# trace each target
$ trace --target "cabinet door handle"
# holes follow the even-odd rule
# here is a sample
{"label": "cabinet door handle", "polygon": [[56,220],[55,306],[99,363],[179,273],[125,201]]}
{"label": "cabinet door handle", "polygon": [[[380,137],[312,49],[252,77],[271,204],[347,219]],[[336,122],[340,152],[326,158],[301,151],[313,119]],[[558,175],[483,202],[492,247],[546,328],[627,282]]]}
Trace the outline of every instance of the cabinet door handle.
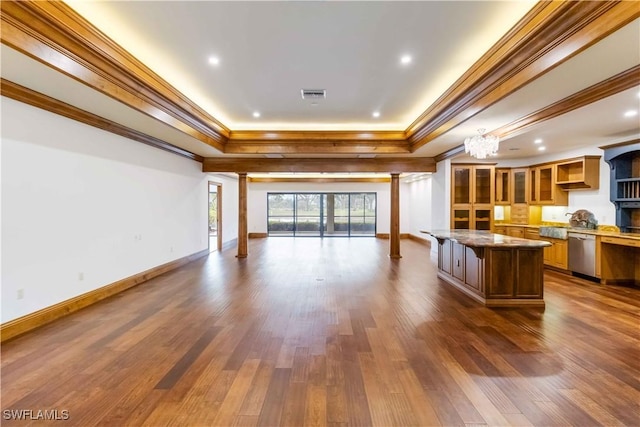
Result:
{"label": "cabinet door handle", "polygon": [[459,267],[460,265],[460,260],[456,260],[456,266]]}

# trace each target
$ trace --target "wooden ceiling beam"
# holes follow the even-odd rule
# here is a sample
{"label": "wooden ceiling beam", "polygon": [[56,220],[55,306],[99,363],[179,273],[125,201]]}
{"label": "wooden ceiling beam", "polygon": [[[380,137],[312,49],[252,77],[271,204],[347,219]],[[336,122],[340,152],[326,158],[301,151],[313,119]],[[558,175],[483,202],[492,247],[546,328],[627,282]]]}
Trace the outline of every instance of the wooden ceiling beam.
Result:
{"label": "wooden ceiling beam", "polygon": [[562,63],[636,19],[640,16],[640,9],[635,2],[618,1],[595,2],[583,2],[541,1],[515,26],[486,53],[412,124],[406,130],[412,152],[486,109]]}
{"label": "wooden ceiling beam", "polygon": [[112,133],[139,142],[200,162],[203,162],[203,157],[154,137],[86,111],[60,101],[12,82],[5,79],[0,79],[0,91],[2,95],[15,100],[68,118]]}
{"label": "wooden ceiling beam", "polygon": [[270,172],[293,173],[364,173],[368,172],[375,173],[399,173],[422,172],[436,172],[436,165],[434,159],[423,157],[399,158],[287,158],[280,159],[262,158],[225,158],[205,158],[203,164],[203,172],[264,173]]}
{"label": "wooden ceiling beam", "polygon": [[227,128],[182,94],[141,62],[102,33],[69,6],[60,1],[1,1],[1,35],[2,43],[128,106],[187,134],[221,151],[229,133]]}

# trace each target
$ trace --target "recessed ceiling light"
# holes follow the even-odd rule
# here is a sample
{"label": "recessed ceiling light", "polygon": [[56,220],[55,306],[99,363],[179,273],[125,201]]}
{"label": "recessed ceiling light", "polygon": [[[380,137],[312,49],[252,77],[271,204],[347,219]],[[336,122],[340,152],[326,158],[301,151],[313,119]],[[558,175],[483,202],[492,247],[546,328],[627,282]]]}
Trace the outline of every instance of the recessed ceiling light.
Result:
{"label": "recessed ceiling light", "polygon": [[213,65],[215,66],[219,65],[220,61],[219,57],[213,56],[209,58],[208,62]]}
{"label": "recessed ceiling light", "polygon": [[403,55],[400,60],[401,64],[406,65],[410,64],[412,61],[412,57],[409,55]]}
{"label": "recessed ceiling light", "polygon": [[628,110],[630,111],[626,111],[624,114],[625,117],[632,117],[637,115],[638,113],[638,111],[636,110]]}
{"label": "recessed ceiling light", "polygon": [[534,142],[535,144],[539,144],[543,142],[543,140],[539,138],[537,139],[535,139]]}
{"label": "recessed ceiling light", "polygon": [[542,146],[537,149],[540,151],[545,151],[546,147]]}
{"label": "recessed ceiling light", "polygon": [[261,116],[260,112],[256,112],[258,111],[254,112],[253,113],[253,117],[255,118],[259,118]]}
{"label": "recessed ceiling light", "polygon": [[376,118],[380,117],[380,112],[378,111],[374,111],[372,114],[373,117]]}

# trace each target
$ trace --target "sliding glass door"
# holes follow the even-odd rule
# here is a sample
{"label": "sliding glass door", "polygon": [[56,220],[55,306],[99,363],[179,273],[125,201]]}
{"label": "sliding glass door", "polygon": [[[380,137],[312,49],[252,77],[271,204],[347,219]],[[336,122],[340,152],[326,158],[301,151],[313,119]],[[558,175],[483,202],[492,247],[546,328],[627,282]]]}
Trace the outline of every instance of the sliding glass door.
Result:
{"label": "sliding glass door", "polygon": [[269,235],[330,237],[335,236],[375,236],[376,230],[376,193],[268,193],[268,231]]}

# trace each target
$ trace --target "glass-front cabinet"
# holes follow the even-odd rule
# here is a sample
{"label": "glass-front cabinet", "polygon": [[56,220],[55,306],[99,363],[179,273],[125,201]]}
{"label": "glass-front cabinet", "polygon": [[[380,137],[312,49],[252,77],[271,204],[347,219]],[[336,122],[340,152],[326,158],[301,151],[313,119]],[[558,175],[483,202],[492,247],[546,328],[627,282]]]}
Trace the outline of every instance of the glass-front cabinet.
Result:
{"label": "glass-front cabinet", "polygon": [[512,170],[513,193],[512,196],[512,204],[519,205],[526,205],[528,201],[527,197],[528,189],[528,168],[518,168]]}
{"label": "glass-front cabinet", "polygon": [[495,168],[495,194],[494,199],[496,205],[509,205],[511,202],[510,185],[511,181],[510,177],[511,173],[511,169],[507,168]]}
{"label": "glass-front cabinet", "polygon": [[494,197],[494,165],[471,165],[453,164],[452,168],[451,229],[467,229],[490,230],[492,225]]}
{"label": "glass-front cabinet", "polygon": [[467,166],[452,166],[453,180],[453,194],[452,201],[454,205],[468,204],[471,203],[471,168]]}

